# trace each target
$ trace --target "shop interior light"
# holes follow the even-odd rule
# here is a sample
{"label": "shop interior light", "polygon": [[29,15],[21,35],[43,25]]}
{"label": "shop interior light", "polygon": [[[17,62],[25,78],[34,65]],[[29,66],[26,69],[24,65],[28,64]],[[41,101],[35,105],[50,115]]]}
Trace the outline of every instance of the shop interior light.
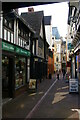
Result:
{"label": "shop interior light", "polygon": [[7,59],[7,56],[4,58]]}

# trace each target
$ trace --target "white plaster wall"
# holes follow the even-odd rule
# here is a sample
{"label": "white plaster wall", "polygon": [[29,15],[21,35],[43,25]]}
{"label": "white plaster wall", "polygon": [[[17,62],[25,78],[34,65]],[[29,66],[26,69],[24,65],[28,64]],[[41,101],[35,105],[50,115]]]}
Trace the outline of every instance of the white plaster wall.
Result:
{"label": "white plaster wall", "polygon": [[43,33],[42,22],[41,24],[40,35],[43,39]]}
{"label": "white plaster wall", "polygon": [[46,37],[47,41],[51,47],[52,45],[52,30],[50,25],[46,25],[45,27]]}

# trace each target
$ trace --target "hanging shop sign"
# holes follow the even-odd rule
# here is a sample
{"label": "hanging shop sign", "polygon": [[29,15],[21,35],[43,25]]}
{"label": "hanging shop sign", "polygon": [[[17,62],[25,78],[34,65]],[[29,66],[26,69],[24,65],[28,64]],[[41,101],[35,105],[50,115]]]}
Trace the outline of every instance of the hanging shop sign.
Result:
{"label": "hanging shop sign", "polygon": [[2,49],[5,50],[13,52],[15,51],[15,49],[14,45],[9,44],[4,42],[2,42]]}
{"label": "hanging shop sign", "polygon": [[68,50],[69,50],[73,49],[73,45],[70,43],[68,43]]}
{"label": "hanging shop sign", "polygon": [[5,50],[12,52],[15,52],[22,55],[30,56],[32,54],[28,51],[23,49],[13,45],[5,42],[2,42],[2,49]]}

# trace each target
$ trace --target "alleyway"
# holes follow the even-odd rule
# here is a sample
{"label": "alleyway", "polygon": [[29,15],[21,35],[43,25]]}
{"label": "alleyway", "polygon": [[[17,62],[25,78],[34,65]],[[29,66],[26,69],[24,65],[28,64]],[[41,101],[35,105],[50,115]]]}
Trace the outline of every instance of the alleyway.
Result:
{"label": "alleyway", "polygon": [[50,79],[46,80],[43,80],[42,83],[38,84],[38,89],[36,93],[31,94],[26,92],[22,95],[10,101],[6,104],[3,105],[3,118],[35,118],[66,118],[64,119],[70,118],[74,118],[78,119],[79,115],[77,111],[77,110],[79,107],[79,95],[77,94],[69,94],[68,87],[69,89],[68,83],[66,83],[63,79],[62,81],[62,77],[61,76],[60,80],[56,80],[55,78],[51,80]]}

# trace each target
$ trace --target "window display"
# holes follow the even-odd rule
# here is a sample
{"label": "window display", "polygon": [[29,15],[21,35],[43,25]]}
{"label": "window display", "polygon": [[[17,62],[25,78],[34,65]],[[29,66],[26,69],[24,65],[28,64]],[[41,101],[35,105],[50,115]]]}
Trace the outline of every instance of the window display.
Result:
{"label": "window display", "polygon": [[25,84],[26,82],[25,75],[26,71],[26,67],[24,66],[26,66],[26,62],[25,58],[23,58],[16,56],[15,59],[15,88],[17,88]]}

